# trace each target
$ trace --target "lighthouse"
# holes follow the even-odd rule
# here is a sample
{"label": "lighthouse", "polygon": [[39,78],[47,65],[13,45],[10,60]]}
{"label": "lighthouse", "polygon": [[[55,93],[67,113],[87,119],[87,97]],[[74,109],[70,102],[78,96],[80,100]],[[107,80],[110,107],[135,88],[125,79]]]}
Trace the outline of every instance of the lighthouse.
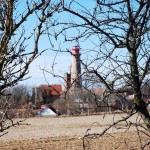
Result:
{"label": "lighthouse", "polygon": [[65,90],[70,92],[68,92],[69,94],[69,101],[67,103],[67,114],[72,114],[70,113],[74,114],[75,112],[79,112],[80,110],[80,105],[82,92],[82,88],[81,71],[81,63],[80,56],[81,56],[80,52],[80,48],[78,44],[79,43],[76,43],[72,46],[71,51],[71,66],[69,72],[66,73],[64,77],[65,83],[64,82]]}
{"label": "lighthouse", "polygon": [[71,61],[71,84],[72,90],[76,90],[80,88],[81,88],[82,84],[81,77],[81,70],[80,55],[80,48],[78,44],[79,43],[75,43],[72,48],[71,51],[72,56]]}

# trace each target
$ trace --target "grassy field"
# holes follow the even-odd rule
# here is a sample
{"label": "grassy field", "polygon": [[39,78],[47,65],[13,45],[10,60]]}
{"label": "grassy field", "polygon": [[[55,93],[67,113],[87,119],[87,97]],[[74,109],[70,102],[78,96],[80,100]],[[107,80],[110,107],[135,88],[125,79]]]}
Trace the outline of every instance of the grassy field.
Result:
{"label": "grassy field", "polygon": [[[47,118],[31,118],[27,119],[24,123],[28,123],[30,125],[24,125],[16,127],[9,129],[9,133],[4,136],[0,138],[0,150],[83,150],[83,138],[86,133],[95,134],[95,136],[91,136],[85,139],[84,138],[84,142],[85,149],[90,150],[117,150],[115,149],[122,150],[141,150],[140,142],[145,143],[149,140],[149,136],[147,136],[141,133],[137,134],[135,126],[131,126],[130,130],[126,130],[128,129],[125,122],[120,123],[119,125],[108,130],[107,134],[105,134],[101,137],[97,136],[98,133],[100,133],[115,121],[125,116],[125,114],[116,114],[114,119],[114,114],[109,114],[107,115],[82,116],[78,117],[69,117]],[[133,122],[133,123],[137,121],[137,115],[132,117],[127,121]],[[147,150],[150,150],[150,147],[146,147]],[[141,142],[138,136],[140,134]]]}

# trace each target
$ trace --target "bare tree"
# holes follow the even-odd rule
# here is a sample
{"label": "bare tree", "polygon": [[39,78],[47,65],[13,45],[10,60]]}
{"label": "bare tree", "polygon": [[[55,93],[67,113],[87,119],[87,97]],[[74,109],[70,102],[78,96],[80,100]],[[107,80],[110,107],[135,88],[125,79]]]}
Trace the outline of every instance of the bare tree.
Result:
{"label": "bare tree", "polygon": [[31,97],[30,93],[29,89],[30,90],[28,86],[22,85],[18,85],[12,88],[10,94],[11,92],[10,98],[11,96],[11,100],[12,98],[14,102],[14,106],[16,107],[20,105],[27,104],[31,101]]}
{"label": "bare tree", "polygon": [[[35,0],[28,0],[24,1],[18,0],[1,0],[0,3],[0,60],[0,94],[5,96],[5,91],[9,87],[11,87],[15,85],[19,82],[25,79],[30,65],[36,57],[44,51],[39,51],[39,44],[40,38],[44,33],[46,28],[50,28],[51,27],[50,23],[48,27],[46,27],[45,23],[47,19],[52,17],[53,13],[59,8],[59,3],[55,1],[45,0],[47,1]],[[0,120],[0,133],[15,125],[18,125],[18,123],[14,124],[12,120],[10,125],[8,127],[5,123],[9,118],[2,117]],[[5,105],[5,113],[6,115],[7,106],[9,105],[9,101],[6,101],[7,105]],[[34,23],[31,23],[31,19],[35,20]]]}
{"label": "bare tree", "polygon": [[[54,33],[55,37],[64,36],[64,42],[76,41],[76,40],[93,44],[93,47],[89,45],[89,46],[85,51],[83,47],[82,51],[86,57],[82,55],[83,58],[81,62],[84,69],[83,73],[94,74],[94,77],[96,77],[96,82],[101,82],[105,87],[105,91],[103,94],[103,101],[106,101],[107,107],[111,105],[107,100],[114,95],[122,101],[126,101],[123,97],[125,92],[129,91],[133,93],[134,97],[133,99],[134,107],[127,117],[122,119],[120,121],[125,121],[133,114],[138,112],[143,120],[146,126],[148,131],[150,132],[150,117],[149,113],[147,109],[147,105],[142,96],[142,88],[145,83],[149,82],[150,78],[150,35],[150,0],[114,0],[110,1],[100,0],[87,2],[83,2],[76,0],[69,1],[61,0],[62,11],[62,15],[67,12],[69,16],[67,21],[62,19],[54,22],[54,26],[58,26]],[[105,133],[109,129],[106,129],[101,135]],[[117,121],[113,126],[118,123]],[[90,77],[91,79],[93,80],[95,79]]]}

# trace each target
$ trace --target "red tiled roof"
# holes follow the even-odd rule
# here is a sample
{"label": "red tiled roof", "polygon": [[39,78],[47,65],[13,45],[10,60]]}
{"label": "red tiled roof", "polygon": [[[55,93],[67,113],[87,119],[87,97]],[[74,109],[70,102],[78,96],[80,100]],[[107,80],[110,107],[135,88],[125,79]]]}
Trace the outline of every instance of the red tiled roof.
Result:
{"label": "red tiled roof", "polygon": [[104,93],[104,89],[102,88],[93,88],[90,90],[96,94],[101,95]]}
{"label": "red tiled roof", "polygon": [[54,84],[50,85],[40,85],[39,88],[50,91],[50,94],[53,95],[58,95],[62,94],[62,86],[59,84]]}

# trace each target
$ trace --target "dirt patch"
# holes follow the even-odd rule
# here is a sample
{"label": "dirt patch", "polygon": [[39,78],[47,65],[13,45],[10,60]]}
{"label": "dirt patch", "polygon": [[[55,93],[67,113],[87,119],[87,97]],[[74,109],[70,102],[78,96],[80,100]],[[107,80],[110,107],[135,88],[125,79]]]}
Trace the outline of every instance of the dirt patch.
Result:
{"label": "dirt patch", "polygon": [[[140,150],[141,148],[140,142],[143,144],[147,142],[150,138],[141,132],[140,135],[141,139],[139,141],[139,138],[135,128],[131,127],[129,131],[123,122],[120,124],[124,127],[118,130],[115,128],[111,128],[108,133],[101,137],[97,137],[97,133],[101,133],[106,127],[114,121],[114,115],[108,115],[104,118],[101,114],[96,116],[73,117],[55,118],[33,118],[27,119],[25,123],[31,124],[27,126],[21,126],[10,129],[8,134],[0,138],[0,150],[82,150],[84,145],[86,150],[117,150],[115,149],[122,150]],[[83,138],[87,130],[88,128],[90,133],[94,134],[85,139],[83,143]],[[128,121],[133,122],[137,121],[137,116],[135,115]],[[115,120],[120,119],[125,116],[117,114]],[[148,147],[144,150],[150,150],[150,147]]]}
{"label": "dirt patch", "polygon": [[[3,150],[83,150],[83,138],[77,137],[49,137],[47,138],[34,139],[24,140],[17,140],[4,142],[0,142],[0,149]],[[89,139],[85,140],[85,149],[88,150],[140,150],[139,138],[138,137],[136,133],[132,132],[127,132],[129,133],[116,133],[97,138]],[[144,136],[143,136],[142,140],[149,140]],[[150,148],[150,146],[145,149],[149,150]]]}

